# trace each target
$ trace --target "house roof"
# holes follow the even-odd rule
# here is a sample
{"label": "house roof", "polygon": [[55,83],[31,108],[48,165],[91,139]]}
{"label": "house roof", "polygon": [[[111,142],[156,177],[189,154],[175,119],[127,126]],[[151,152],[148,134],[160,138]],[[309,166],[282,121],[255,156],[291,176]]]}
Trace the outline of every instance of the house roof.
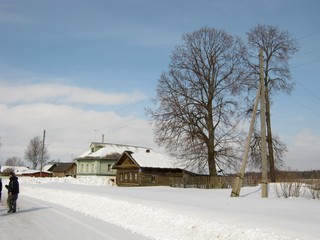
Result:
{"label": "house roof", "polygon": [[51,171],[51,169],[55,167],[57,164],[55,163],[51,164],[49,164],[45,165],[42,169],[44,171]]}
{"label": "house roof", "polygon": [[103,158],[109,155],[110,156],[116,154],[122,155],[122,153],[126,151],[130,151],[134,153],[144,152],[151,148],[137,146],[133,146],[121,144],[107,143],[91,143],[90,147],[92,147],[96,146],[100,149],[96,150],[98,151],[92,152],[91,148],[79,156],[77,159],[86,158]]}
{"label": "house roof", "polygon": [[27,167],[21,166],[0,166],[0,172],[3,172],[7,170],[5,169],[12,169],[15,173],[28,171],[31,170]]}
{"label": "house roof", "polygon": [[[19,176],[20,175],[29,175],[36,174],[41,172],[40,170],[36,170],[28,169],[30,170],[16,172],[15,174]],[[42,173],[47,174],[52,174],[52,172],[48,171],[42,171]]]}
{"label": "house roof", "polygon": [[62,172],[66,171],[72,167],[72,166],[76,164],[73,162],[69,162],[67,163],[57,163],[57,166],[56,166],[50,170],[53,172]]}
{"label": "house roof", "polygon": [[127,152],[129,151],[124,152],[120,159],[114,164],[114,168],[116,168],[121,165],[123,157],[126,156],[130,158],[136,165],[142,168],[176,168],[173,164],[171,160],[167,157],[159,153],[157,153],[152,150],[144,150],[146,151],[131,152]]}

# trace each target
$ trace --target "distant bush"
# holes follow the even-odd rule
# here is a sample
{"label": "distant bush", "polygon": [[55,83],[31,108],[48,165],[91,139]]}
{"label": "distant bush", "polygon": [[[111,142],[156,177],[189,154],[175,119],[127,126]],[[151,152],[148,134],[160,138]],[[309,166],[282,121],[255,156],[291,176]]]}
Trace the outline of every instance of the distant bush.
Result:
{"label": "distant bush", "polygon": [[7,176],[10,174],[8,173],[14,172],[14,168],[7,168],[3,170],[0,174],[3,176]]}
{"label": "distant bush", "polygon": [[282,182],[276,185],[275,186],[275,191],[278,197],[290,198],[291,197],[302,197],[306,194],[305,193],[303,186],[304,184],[300,182]]}
{"label": "distant bush", "polygon": [[315,199],[320,199],[320,180],[312,180],[312,182],[310,182],[307,184],[308,194],[310,198]]}

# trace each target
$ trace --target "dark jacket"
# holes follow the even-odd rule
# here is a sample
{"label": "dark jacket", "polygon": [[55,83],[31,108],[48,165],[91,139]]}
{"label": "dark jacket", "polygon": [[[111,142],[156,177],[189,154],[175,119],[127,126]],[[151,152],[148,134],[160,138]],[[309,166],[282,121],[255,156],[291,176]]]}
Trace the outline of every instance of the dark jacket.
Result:
{"label": "dark jacket", "polygon": [[2,191],[2,181],[0,179],[0,194]]}
{"label": "dark jacket", "polygon": [[16,176],[12,176],[8,179],[10,179],[9,184],[5,186],[8,190],[8,193],[12,192],[10,193],[12,194],[18,194],[19,192],[19,185],[18,178]]}

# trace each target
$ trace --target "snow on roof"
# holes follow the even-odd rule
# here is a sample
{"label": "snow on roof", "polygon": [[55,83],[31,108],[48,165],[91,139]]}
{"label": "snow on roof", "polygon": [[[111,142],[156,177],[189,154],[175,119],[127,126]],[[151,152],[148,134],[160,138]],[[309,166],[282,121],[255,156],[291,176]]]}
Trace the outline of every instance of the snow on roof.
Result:
{"label": "snow on roof", "polygon": [[[32,174],[40,172],[40,170],[35,170],[27,168],[29,167],[19,166],[0,166],[0,170],[1,170],[0,172],[3,172],[7,170],[5,169],[13,169],[15,174],[18,175],[28,174]],[[52,172],[45,171],[41,171],[44,173],[50,173]]]}
{"label": "snow on roof", "polygon": [[5,169],[13,169],[15,173],[29,171],[29,168],[24,166],[0,166],[0,172],[3,172],[7,170]]}
{"label": "snow on roof", "polygon": [[43,171],[47,171],[55,164],[49,164],[45,165],[42,169]]}
{"label": "snow on roof", "polygon": [[[30,174],[40,173],[40,170],[38,170],[28,169],[28,170],[17,172],[16,173],[17,176],[21,175]],[[42,173],[46,173],[50,174],[53,172],[47,171],[42,171]]]}
{"label": "snow on roof", "polygon": [[159,153],[157,153],[152,150],[147,150],[149,151],[139,151],[131,154],[132,157],[140,167],[144,167],[163,168],[176,168],[167,156],[165,156]]}
{"label": "snow on roof", "polygon": [[92,142],[91,147],[96,147],[101,148],[94,152],[93,153],[91,149],[85,152],[78,157],[79,158],[88,158],[86,157],[93,158],[100,158],[104,157],[108,155],[114,154],[118,154],[123,155],[121,154],[125,151],[130,151],[134,153],[136,153],[140,151],[144,151],[144,152],[150,148],[135,146],[125,145],[121,144],[105,143],[93,143]]}

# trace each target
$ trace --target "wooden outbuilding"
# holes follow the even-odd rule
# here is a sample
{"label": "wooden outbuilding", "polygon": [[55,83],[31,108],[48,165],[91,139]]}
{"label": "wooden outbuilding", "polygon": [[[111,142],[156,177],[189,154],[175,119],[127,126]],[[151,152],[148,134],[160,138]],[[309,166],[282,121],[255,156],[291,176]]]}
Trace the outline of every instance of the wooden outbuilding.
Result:
{"label": "wooden outbuilding", "polygon": [[197,174],[178,168],[174,167],[171,161],[163,155],[158,153],[153,152],[151,149],[147,149],[147,150],[134,153],[129,151],[125,151],[114,165],[113,168],[117,170],[116,177],[116,184],[119,186],[170,186],[172,177],[181,177],[181,178],[192,175],[192,176]]}
{"label": "wooden outbuilding", "polygon": [[31,170],[29,171],[16,173],[17,176],[34,177],[43,177],[43,178],[47,177],[51,177],[53,176],[52,172],[44,171],[40,172],[39,170],[35,171],[37,170]]}
{"label": "wooden outbuilding", "polygon": [[77,167],[76,163],[74,162],[69,162],[67,163],[56,163],[56,165],[52,168],[49,170],[53,173],[53,177],[67,177],[69,176],[76,177]]}
{"label": "wooden outbuilding", "polygon": [[12,171],[18,176],[37,177],[52,177],[52,172],[43,170],[42,171],[38,170],[29,169],[28,167],[20,166],[1,166],[0,169],[0,175],[4,176],[8,176],[11,171],[12,173]]}

